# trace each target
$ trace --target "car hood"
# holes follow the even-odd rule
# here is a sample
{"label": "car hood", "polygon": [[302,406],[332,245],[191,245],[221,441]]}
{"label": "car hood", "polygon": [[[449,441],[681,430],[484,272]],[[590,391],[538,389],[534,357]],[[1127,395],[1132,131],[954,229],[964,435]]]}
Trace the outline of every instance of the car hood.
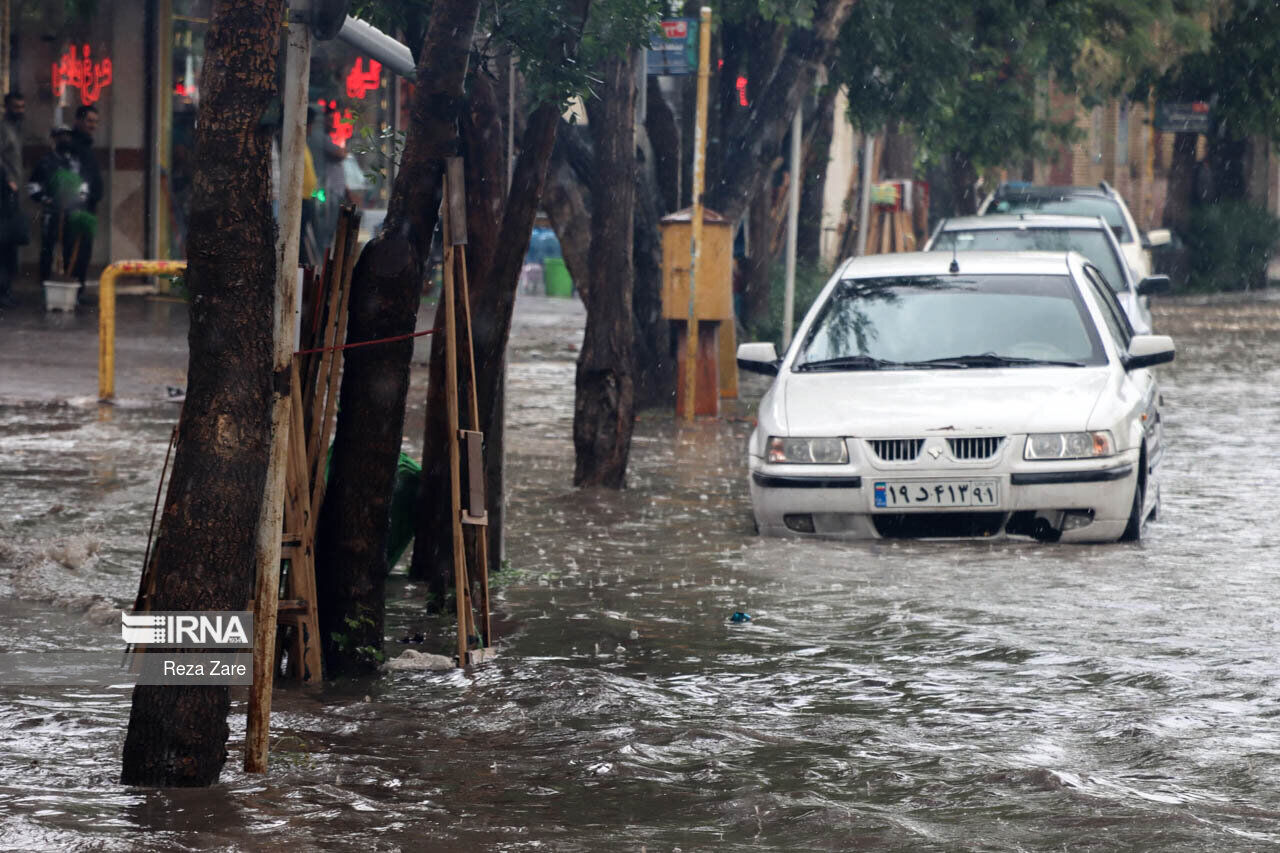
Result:
{"label": "car hood", "polygon": [[1034,368],[902,370],[790,373],[785,378],[785,418],[789,435],[851,435],[863,437],[902,437],[937,433],[999,434],[1083,430],[1109,378],[1106,367]]}

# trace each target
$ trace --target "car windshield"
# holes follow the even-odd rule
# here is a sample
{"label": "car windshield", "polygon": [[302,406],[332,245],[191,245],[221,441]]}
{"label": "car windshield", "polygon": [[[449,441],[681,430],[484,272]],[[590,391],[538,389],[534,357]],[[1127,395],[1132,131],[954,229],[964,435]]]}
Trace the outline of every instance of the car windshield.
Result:
{"label": "car windshield", "polygon": [[1110,226],[1120,242],[1125,243],[1133,242],[1133,237],[1129,232],[1119,205],[1111,199],[1091,196],[1061,197],[1012,196],[994,200],[986,210],[987,214],[1034,212],[1049,214],[1101,217]]}
{"label": "car windshield", "polygon": [[947,230],[939,233],[932,247],[936,251],[1022,251],[1077,251],[1086,257],[1097,267],[1113,290],[1118,291],[1126,289],[1120,261],[1110,241],[1100,227],[1091,229],[1071,228],[1026,227],[1012,228],[961,230]]}
{"label": "car windshield", "polygon": [[839,282],[825,301],[804,340],[793,367],[794,371],[842,370],[983,368],[1061,365],[1080,366],[1106,363],[1098,333],[1073,282],[1066,275],[947,276],[850,279]]}

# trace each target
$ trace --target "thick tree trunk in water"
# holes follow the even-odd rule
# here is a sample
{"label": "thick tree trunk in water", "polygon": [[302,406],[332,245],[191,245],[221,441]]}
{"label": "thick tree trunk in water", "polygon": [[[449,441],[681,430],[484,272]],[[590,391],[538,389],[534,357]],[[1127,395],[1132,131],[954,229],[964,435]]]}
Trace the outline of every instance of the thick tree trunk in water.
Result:
{"label": "thick tree trunk in water", "polygon": [[976,214],[978,203],[976,188],[977,176],[976,170],[969,156],[962,152],[952,152],[948,159],[948,170],[954,207],[953,215],[960,216]]}
{"label": "thick tree trunk in water", "polygon": [[[269,132],[259,121],[274,94],[282,5],[268,0],[226,0],[216,5],[206,42],[208,68],[220,71],[206,74],[197,124],[187,281],[191,294],[188,388],[179,427],[177,449],[154,556],[156,610],[243,610],[252,595],[255,543],[268,459],[272,378],[272,319],[276,268],[275,231],[270,205]],[[225,762],[230,688],[210,686],[137,686],[133,694],[129,727],[123,750],[123,784],[151,786],[205,786],[215,783]]]}
{"label": "thick tree trunk in water", "polygon": [[1162,217],[1162,225],[1185,234],[1189,220],[1196,172],[1196,151],[1198,135],[1194,133],[1175,133],[1171,160],[1168,172],[1168,184],[1166,201]]}
{"label": "thick tree trunk in water", "polygon": [[[542,191],[560,116],[553,104],[538,107],[528,121],[507,199],[492,218],[494,198],[480,192],[472,196],[471,185],[485,186],[490,179],[477,174],[469,178],[469,224],[468,269],[482,432],[486,434],[485,456],[488,479],[487,503],[490,514],[490,571],[499,568],[500,526],[492,523],[503,514],[502,440],[503,372],[519,276]],[[451,521],[445,407],[443,335],[433,340],[424,438],[423,471],[418,497],[418,521],[410,576],[427,581],[432,605],[440,605],[453,574],[452,540],[445,534]],[[473,109],[466,139],[469,160],[502,173],[503,165],[488,159],[483,147],[493,128],[480,132],[478,111]],[[473,98],[484,98],[484,83],[473,90]],[[487,227],[488,233],[477,242],[472,234]],[[443,315],[437,311],[437,326],[443,322]]]}
{"label": "thick tree trunk in water", "polygon": [[[500,188],[505,164],[493,156],[499,148],[491,141],[502,132],[492,88],[477,75],[468,120],[464,125],[468,175],[468,215],[469,221],[468,272],[481,430],[485,433],[486,503],[490,514],[489,571],[500,569],[502,532],[505,513],[503,455],[504,429],[505,359],[519,277],[544,188],[559,121],[559,111],[553,103],[541,104],[528,119],[504,204]],[[432,343],[424,443],[423,471],[417,498],[417,524],[410,576],[427,582],[429,606],[440,608],[453,575],[453,552],[449,533],[453,511],[449,500],[443,336],[436,336]],[[560,53],[573,57],[588,13],[588,0],[578,0],[566,15],[577,24],[561,38]],[[436,327],[443,325],[443,301],[436,314]]]}
{"label": "thick tree trunk in water", "polygon": [[597,205],[592,217],[589,269],[590,279],[585,296],[587,319],[583,345],[577,364],[574,428],[576,462],[574,484],[580,486],[624,487],[634,419],[632,286],[633,210],[635,190],[634,106],[635,90],[634,63],[629,55],[606,60],[602,72],[601,100],[592,114],[591,128],[595,154],[593,198],[609,198],[611,203]]}
{"label": "thick tree trunk in water", "polygon": [[[411,339],[346,351],[328,490],[320,515],[317,567],[321,633],[328,673],[372,671],[382,646],[387,543],[391,496],[400,448],[413,345]],[[478,0],[445,0],[434,5],[416,75],[422,83],[415,92],[405,149],[393,188],[382,233],[366,247],[354,271],[348,323],[348,344],[404,335],[414,331],[426,261],[439,206],[444,157],[454,153],[470,44],[478,13]]]}

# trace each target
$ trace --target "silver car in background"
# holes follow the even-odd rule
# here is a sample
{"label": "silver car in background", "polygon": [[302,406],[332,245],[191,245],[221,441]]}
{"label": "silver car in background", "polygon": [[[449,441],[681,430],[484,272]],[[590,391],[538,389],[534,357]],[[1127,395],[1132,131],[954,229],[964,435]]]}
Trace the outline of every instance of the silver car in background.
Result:
{"label": "silver car in background", "polygon": [[1152,322],[1147,296],[1167,292],[1172,289],[1167,275],[1150,275],[1138,281],[1128,264],[1113,231],[1102,218],[1068,215],[1013,214],[950,218],[940,223],[925,247],[925,251],[963,252],[968,251],[1077,251],[1088,259],[1116,296],[1135,332],[1139,334],[1151,334]]}

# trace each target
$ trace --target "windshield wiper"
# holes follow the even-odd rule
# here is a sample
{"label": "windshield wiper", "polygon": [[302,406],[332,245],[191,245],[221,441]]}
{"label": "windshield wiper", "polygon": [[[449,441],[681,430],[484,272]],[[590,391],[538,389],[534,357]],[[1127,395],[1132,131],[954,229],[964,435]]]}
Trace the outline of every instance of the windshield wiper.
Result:
{"label": "windshield wiper", "polygon": [[897,368],[905,366],[902,362],[881,359],[865,355],[853,355],[807,362],[802,363],[796,366],[796,371],[821,370],[875,370],[889,368]]}
{"label": "windshield wiper", "polygon": [[1083,362],[1071,360],[1056,360],[1005,356],[990,352],[980,354],[960,355],[911,363],[911,366],[922,365],[969,367],[1039,366],[1054,366],[1081,367],[1085,366]]}

